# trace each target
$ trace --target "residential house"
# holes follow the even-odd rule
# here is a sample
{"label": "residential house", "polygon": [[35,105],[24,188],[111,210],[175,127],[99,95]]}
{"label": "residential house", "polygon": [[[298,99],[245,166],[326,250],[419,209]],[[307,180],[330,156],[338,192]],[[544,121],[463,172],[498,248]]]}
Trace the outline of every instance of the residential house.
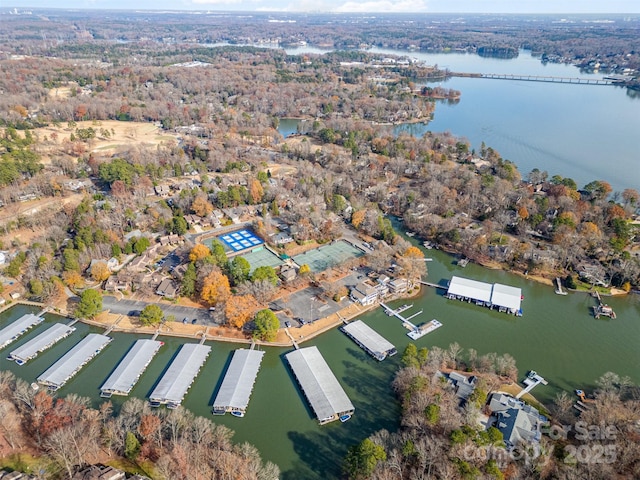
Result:
{"label": "residential house", "polygon": [[466,401],[476,388],[477,381],[477,377],[473,375],[467,376],[455,371],[451,371],[448,376],[448,381],[452,386],[456,394],[461,400]]}
{"label": "residential house", "polygon": [[289,282],[295,279],[297,275],[296,269],[294,267],[287,265],[285,265],[281,267],[280,272],[280,276],[285,282]]}
{"label": "residential house", "polygon": [[106,280],[104,287],[105,291],[123,291],[129,289],[129,282],[125,280],[114,277],[110,277],[110,278]]}
{"label": "residential house", "polygon": [[403,293],[407,291],[409,287],[409,281],[405,278],[396,278],[392,280],[387,282],[386,285],[388,286],[389,290],[392,294],[398,294]]}
{"label": "residential house", "polygon": [[293,237],[288,233],[283,231],[283,232],[278,233],[271,236],[271,240],[273,244],[278,245],[282,245],[290,243],[294,241]]}
{"label": "residential house", "polygon": [[149,257],[145,254],[137,257],[132,260],[129,264],[129,270],[136,272],[141,272],[145,271],[150,261]]}
{"label": "residential house", "polygon": [[160,283],[156,290],[156,294],[157,294],[166,298],[171,299],[175,298],[179,290],[179,286],[171,279],[165,278]]}
{"label": "residential house", "polygon": [[126,478],[125,472],[110,466],[100,465],[91,465],[77,472],[72,478],[72,480],[121,480]]}
{"label": "residential house", "polygon": [[386,285],[373,283],[369,280],[360,283],[350,290],[350,297],[354,302],[358,302],[364,306],[373,304],[380,298],[388,293],[388,289]]}
{"label": "residential house", "polygon": [[0,480],[24,480],[35,479],[36,477],[28,474],[15,471],[11,472],[8,472],[4,470],[0,470]]}
{"label": "residential house", "polygon": [[171,193],[171,189],[169,185],[158,185],[154,187],[155,194],[161,197],[166,197],[170,195]]}
{"label": "residential house", "polygon": [[494,423],[494,426],[502,433],[507,450],[511,450],[522,444],[526,444],[539,443],[541,436],[541,426],[547,422],[546,417],[542,416],[535,408],[523,402],[503,393],[493,393],[489,403],[489,408],[492,413],[489,419],[489,424]]}

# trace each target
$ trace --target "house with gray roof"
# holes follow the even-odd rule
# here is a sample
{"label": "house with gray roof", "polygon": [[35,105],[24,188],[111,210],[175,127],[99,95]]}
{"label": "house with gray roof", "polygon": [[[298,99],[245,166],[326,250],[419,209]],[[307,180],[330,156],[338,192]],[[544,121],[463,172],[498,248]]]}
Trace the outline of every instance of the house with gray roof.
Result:
{"label": "house with gray roof", "polygon": [[541,436],[541,426],[547,422],[547,418],[542,415],[533,407],[509,395],[502,393],[493,393],[489,402],[489,408],[491,412],[490,421],[503,435],[505,444],[507,450],[511,450],[520,445],[526,444],[539,443]]}

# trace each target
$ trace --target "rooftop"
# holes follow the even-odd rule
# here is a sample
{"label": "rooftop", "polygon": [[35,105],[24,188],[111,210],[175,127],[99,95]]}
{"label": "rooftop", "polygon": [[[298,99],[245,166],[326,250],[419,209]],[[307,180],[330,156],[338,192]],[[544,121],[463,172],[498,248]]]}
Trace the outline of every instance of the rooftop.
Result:
{"label": "rooftop", "polygon": [[127,395],[135,385],[138,380],[163,343],[159,341],[148,339],[141,339],[136,341],[132,347],[120,362],[116,368],[102,386],[100,391]]}
{"label": "rooftop", "polygon": [[261,362],[265,352],[256,350],[239,349],[234,352],[232,360],[228,368],[213,405],[213,409],[234,409],[245,410],[248,405],[250,397]]}

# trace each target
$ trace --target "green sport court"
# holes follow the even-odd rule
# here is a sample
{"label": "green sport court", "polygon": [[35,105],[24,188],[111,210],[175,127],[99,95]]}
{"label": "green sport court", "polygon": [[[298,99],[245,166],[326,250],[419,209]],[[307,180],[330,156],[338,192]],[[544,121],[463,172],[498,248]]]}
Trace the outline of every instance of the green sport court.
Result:
{"label": "green sport court", "polygon": [[351,259],[364,255],[363,251],[344,240],[340,240],[335,242],[321,246],[317,248],[291,258],[299,265],[308,264],[312,272],[316,273],[320,272]]}
{"label": "green sport court", "polygon": [[275,268],[284,264],[283,260],[266,248],[262,247],[257,247],[250,252],[240,255],[249,262],[252,273],[257,268],[263,266],[269,266]]}

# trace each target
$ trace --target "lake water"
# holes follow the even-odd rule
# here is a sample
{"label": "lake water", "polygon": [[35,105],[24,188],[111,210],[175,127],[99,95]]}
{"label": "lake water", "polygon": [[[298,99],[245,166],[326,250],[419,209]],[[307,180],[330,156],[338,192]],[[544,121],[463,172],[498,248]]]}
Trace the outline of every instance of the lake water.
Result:
{"label": "lake water", "polygon": [[[618,319],[595,319],[589,311],[595,300],[586,294],[554,295],[553,287],[541,285],[512,274],[490,270],[471,264],[464,269],[455,266],[452,257],[437,250],[427,250],[429,282],[445,283],[454,275],[517,286],[523,289],[523,317],[516,317],[461,302],[448,300],[434,289],[428,288],[412,302],[414,306],[406,315],[421,309],[425,312],[416,319],[416,324],[436,318],[444,324],[441,328],[417,341],[418,347],[446,346],[455,341],[466,349],[473,348],[481,354],[492,352],[512,354],[516,359],[521,379],[529,369],[534,369],[549,381],[549,386],[538,386],[532,393],[543,401],[551,401],[557,392],[581,388],[589,391],[598,377],[609,370],[631,377],[635,384],[640,383],[640,350],[637,343],[640,336],[640,296],[605,299],[616,311]],[[257,446],[263,457],[279,465],[285,479],[322,479],[338,477],[342,459],[348,447],[381,428],[395,430],[398,425],[399,408],[390,385],[400,360],[398,355],[379,363],[367,355],[336,328],[302,346],[317,346],[356,407],[354,417],[343,425],[339,422],[319,427],[282,357],[289,349],[267,348],[246,416],[242,418],[211,416],[210,408],[231,353],[238,345],[211,341],[212,353],[185,399],[184,406],[199,415],[208,417],[233,429],[235,441],[247,441]],[[58,393],[63,396],[72,392],[91,397],[96,405],[101,401],[98,389],[136,339],[144,336],[113,333],[114,341]],[[30,383],[85,334],[101,330],[79,323],[76,333],[22,367],[6,360],[6,354],[61,318],[48,314],[46,322],[0,352],[0,369],[9,369]],[[144,399],[149,394],[179,346],[187,340],[165,337],[165,344],[131,394]],[[401,353],[410,341],[400,321],[377,310],[360,318],[392,342]],[[0,327],[34,309],[17,305],[0,315]],[[125,400],[114,396],[112,400],[117,407]]]}
{"label": "lake water", "polygon": [[[523,177],[534,168],[574,179],[580,188],[592,180],[606,180],[617,192],[627,188],[640,189],[640,94],[619,87],[453,77],[446,81],[431,84],[462,91],[460,102],[453,104],[442,102],[437,104],[433,120],[427,124],[412,124],[396,128],[394,132],[406,131],[419,137],[429,130],[433,132],[448,132],[468,139],[477,151],[483,142],[517,165]],[[372,53],[406,55],[455,72],[508,74],[592,78],[603,78],[602,74],[582,74],[575,66],[560,64],[544,64],[524,50],[516,59],[483,58],[472,54],[430,54],[373,48]],[[296,131],[288,123],[284,122],[282,133]],[[286,51],[290,53],[309,53],[302,47]]]}

